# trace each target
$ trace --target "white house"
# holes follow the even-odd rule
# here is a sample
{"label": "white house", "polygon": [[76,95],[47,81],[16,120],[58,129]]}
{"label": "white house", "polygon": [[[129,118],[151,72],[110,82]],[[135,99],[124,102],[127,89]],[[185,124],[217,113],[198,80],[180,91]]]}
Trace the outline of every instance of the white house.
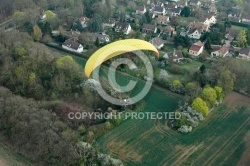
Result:
{"label": "white house", "polygon": [[152,43],[157,49],[161,49],[164,45],[164,42],[161,38],[157,37],[156,37],[150,40],[151,45]]}
{"label": "white house", "polygon": [[87,21],[90,20],[86,17],[82,17],[79,19],[83,28],[87,27]]}
{"label": "white house", "polygon": [[171,9],[172,16],[180,16],[181,12],[181,8],[175,8]]}
{"label": "white house", "polygon": [[206,25],[210,26],[210,24],[215,24],[217,20],[216,19],[216,18],[213,14],[209,13],[203,17],[199,19],[199,23],[200,22]]}
{"label": "white house", "polygon": [[132,30],[132,29],[129,23],[117,23],[115,27],[115,31],[118,32],[122,32],[126,35],[128,35]]}
{"label": "white house", "polygon": [[200,30],[197,28],[193,28],[189,30],[188,35],[189,38],[200,39],[201,35],[201,30]]}
{"label": "white house", "polygon": [[225,46],[216,46],[212,48],[211,55],[212,59],[214,57],[224,57],[229,53],[229,49],[224,45]]}
{"label": "white house", "polygon": [[144,5],[142,6],[137,6],[136,13],[137,14],[138,14],[142,15],[146,13],[146,11],[147,11],[145,6]]}
{"label": "white house", "polygon": [[62,49],[63,48],[67,50],[79,53],[83,52],[83,46],[74,39],[70,39],[66,40],[62,45]]}
{"label": "white house", "polygon": [[248,48],[241,48],[239,52],[239,54],[238,58],[243,59],[245,59],[250,60],[250,49]]}
{"label": "white house", "polygon": [[182,59],[183,60],[184,59],[183,55],[181,51],[177,51],[175,50],[172,52],[166,53],[163,57],[163,58],[171,60],[175,62],[180,63]]}
{"label": "white house", "polygon": [[192,45],[189,50],[189,54],[196,56],[200,55],[201,54],[202,54],[204,48],[204,44],[200,41],[197,42],[193,44]]}

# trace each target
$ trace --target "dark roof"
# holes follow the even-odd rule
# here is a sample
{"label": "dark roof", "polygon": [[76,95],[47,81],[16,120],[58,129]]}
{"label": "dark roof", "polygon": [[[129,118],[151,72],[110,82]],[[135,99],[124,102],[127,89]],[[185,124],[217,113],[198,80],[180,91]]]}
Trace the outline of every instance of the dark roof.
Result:
{"label": "dark roof", "polygon": [[168,9],[172,9],[175,8],[176,5],[172,3],[169,3],[167,6]]}
{"label": "dark roof", "polygon": [[114,24],[115,22],[115,18],[111,18],[105,23],[110,24]]}
{"label": "dark roof", "polygon": [[115,27],[117,29],[122,30],[126,30],[129,25],[128,23],[117,23]]}
{"label": "dark roof", "polygon": [[248,54],[250,53],[250,49],[248,48],[241,48],[239,52],[241,54],[249,55]]}
{"label": "dark roof", "polygon": [[180,13],[181,12],[181,8],[174,8],[170,10],[174,13]]}
{"label": "dark roof", "polygon": [[206,13],[206,18],[210,18],[209,19],[213,17],[214,15],[214,13],[209,12],[211,13]]}
{"label": "dark roof", "polygon": [[199,29],[195,28],[193,28],[189,30],[188,34],[191,34],[194,33],[197,29],[199,33],[200,33]]}
{"label": "dark roof", "polygon": [[164,4],[161,2],[154,2],[155,7],[156,6],[160,6]]}
{"label": "dark roof", "polygon": [[75,50],[77,50],[79,48],[80,44],[81,43],[76,42],[75,39],[70,39],[66,40],[63,44],[64,45]]}
{"label": "dark roof", "polygon": [[163,44],[164,44],[164,42],[161,38],[157,37],[156,37],[152,39],[151,42],[153,45],[159,46]]}
{"label": "dark roof", "polygon": [[152,24],[143,24],[143,29],[145,29],[155,31],[156,26]]}
{"label": "dark roof", "polygon": [[141,6],[137,6],[137,10],[140,11],[144,11],[145,7],[146,6],[139,5]]}
{"label": "dark roof", "polygon": [[183,55],[181,51],[176,51],[168,53],[169,58],[174,59],[184,58],[183,57]]}
{"label": "dark roof", "polygon": [[165,7],[157,6],[156,6],[154,10],[155,11],[159,12],[163,12],[164,8]]}
{"label": "dark roof", "polygon": [[198,19],[198,21],[203,23],[204,22],[207,20],[207,17],[202,17]]}

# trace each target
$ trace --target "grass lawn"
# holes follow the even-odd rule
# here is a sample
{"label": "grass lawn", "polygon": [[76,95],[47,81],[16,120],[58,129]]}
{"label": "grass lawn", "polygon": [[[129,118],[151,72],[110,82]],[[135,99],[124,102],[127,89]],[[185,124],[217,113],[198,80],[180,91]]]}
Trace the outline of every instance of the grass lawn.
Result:
{"label": "grass lawn", "polygon": [[246,29],[246,28],[238,26],[232,25],[231,28],[234,29],[240,30],[245,29]]}
{"label": "grass lawn", "polygon": [[174,45],[166,44],[165,44],[161,51],[167,52],[171,52],[174,51],[174,47],[175,49]]}
{"label": "grass lawn", "polygon": [[190,63],[186,63],[178,65],[183,69],[190,70],[197,70],[201,67],[203,63],[196,60],[192,60],[192,62]]}

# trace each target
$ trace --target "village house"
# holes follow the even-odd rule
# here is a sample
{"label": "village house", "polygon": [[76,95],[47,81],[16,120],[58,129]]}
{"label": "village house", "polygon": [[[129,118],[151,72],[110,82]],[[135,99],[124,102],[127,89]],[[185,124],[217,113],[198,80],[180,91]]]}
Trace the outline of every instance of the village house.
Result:
{"label": "village house", "polygon": [[157,15],[166,15],[166,11],[165,8],[160,6],[156,6],[154,9],[154,14]]}
{"label": "village house", "polygon": [[110,18],[108,21],[103,23],[103,27],[114,27],[115,25],[115,19],[114,18]]}
{"label": "village house", "polygon": [[243,13],[241,20],[243,23],[250,23],[250,15],[244,15]]}
{"label": "village house", "polygon": [[188,31],[188,36],[189,38],[200,39],[200,38],[202,34],[201,35],[201,30],[197,28],[193,28]]}
{"label": "village house", "polygon": [[202,31],[200,32],[204,32],[208,31],[209,27],[209,25],[199,22],[197,22],[193,21],[195,22],[190,22],[189,25],[189,30],[195,28],[196,28],[200,30]]}
{"label": "village house", "polygon": [[61,32],[61,35],[68,39],[70,38],[74,38],[74,39],[78,40],[78,39],[81,34],[81,32],[77,30],[72,30],[72,29],[69,31],[62,31],[58,33],[60,34]]}
{"label": "village house", "polygon": [[139,5],[141,6],[137,6],[136,13],[136,14],[140,14],[141,15],[145,14],[147,10],[146,9],[145,5]]}
{"label": "village house", "polygon": [[205,13],[205,16],[200,18],[199,21],[200,22],[206,25],[210,26],[210,24],[215,24],[217,20],[216,20],[215,16],[211,13],[207,13],[206,15]]}
{"label": "village house", "polygon": [[198,0],[190,0],[189,3],[189,5],[194,6],[200,6],[201,4],[202,3]]}
{"label": "village house", "polygon": [[194,13],[199,10],[199,6],[189,6],[191,12]]}
{"label": "village house", "polygon": [[169,21],[169,17],[167,16],[165,16],[159,15],[157,19],[157,22],[158,24],[167,25]]}
{"label": "village house", "polygon": [[143,24],[142,31],[144,33],[156,33],[157,31],[157,27],[155,25],[151,24]]}
{"label": "village house", "polygon": [[67,40],[62,44],[62,48],[63,48],[67,50],[79,53],[83,52],[83,46],[79,43],[75,40],[77,39],[72,38]]}
{"label": "village house", "polygon": [[183,8],[186,6],[188,6],[188,1],[186,0],[182,0],[180,1],[179,1],[176,3],[178,7]]}
{"label": "village house", "polygon": [[212,58],[217,57],[225,57],[229,52],[228,46],[227,48],[224,44],[223,46],[212,46],[211,56]]}
{"label": "village house", "polygon": [[158,1],[153,3],[153,7],[164,7],[164,3]]}
{"label": "village house", "polygon": [[228,12],[228,17],[236,17],[237,18],[238,17],[239,19],[240,15],[240,11],[236,10],[232,10]]}
{"label": "village house", "polygon": [[46,14],[42,8],[40,11],[40,17],[39,15],[40,20],[44,20],[46,18]]}
{"label": "village house", "polygon": [[161,38],[157,37],[156,37],[150,40],[151,45],[152,43],[157,49],[161,49],[164,45],[164,42]]}
{"label": "village house", "polygon": [[192,45],[189,50],[189,54],[193,55],[194,56],[200,56],[198,55],[202,54],[204,48],[204,44],[200,41],[197,42],[192,44]]}
{"label": "village house", "polygon": [[101,43],[101,44],[110,42],[110,37],[108,35],[96,33],[93,33],[92,40],[95,41],[96,41],[97,37],[99,41],[99,43]]}
{"label": "village house", "polygon": [[217,13],[217,8],[215,3],[213,1],[210,5],[209,11],[213,13]]}
{"label": "village house", "polygon": [[167,25],[169,26],[164,27],[163,31],[171,33],[173,33],[174,36],[176,33],[175,28],[171,27],[173,26]]}
{"label": "village house", "polygon": [[126,35],[128,35],[132,30],[132,29],[129,23],[117,23],[115,27],[115,32],[122,32]]}
{"label": "village house", "polygon": [[178,7],[177,5],[173,3],[168,3],[170,4],[167,4],[166,8],[167,10],[171,10]]}
{"label": "village house", "polygon": [[162,57],[168,60],[171,60],[177,63],[178,63],[182,62],[180,61],[184,59],[183,55],[181,51],[177,51],[175,50],[172,52],[167,53]]}
{"label": "village house", "polygon": [[181,8],[174,8],[170,10],[172,11],[171,12],[172,16],[180,16],[181,12]]}
{"label": "village house", "polygon": [[90,20],[86,17],[82,17],[78,20],[80,20],[82,27],[82,28],[86,28],[87,26],[87,21]]}
{"label": "village house", "polygon": [[248,48],[241,48],[239,52],[239,54],[238,58],[243,59],[245,59],[250,60],[250,49]]}
{"label": "village house", "polygon": [[201,5],[203,8],[210,9],[211,5],[211,2],[203,1],[202,3],[201,1]]}

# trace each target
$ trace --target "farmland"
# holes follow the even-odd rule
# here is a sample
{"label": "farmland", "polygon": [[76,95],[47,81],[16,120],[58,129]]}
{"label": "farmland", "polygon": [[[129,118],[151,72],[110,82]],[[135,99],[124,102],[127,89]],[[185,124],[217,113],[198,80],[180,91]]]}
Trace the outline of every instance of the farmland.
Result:
{"label": "farmland", "polygon": [[[182,135],[169,129],[164,121],[150,120],[127,120],[118,127],[98,139],[96,143],[97,147],[102,151],[107,152],[120,158],[128,165],[151,165],[157,163],[160,165],[236,165],[240,161],[241,165],[246,165],[248,158],[250,146],[246,144],[246,139],[249,139],[249,132],[247,136],[250,125],[249,124],[250,113],[249,104],[250,98],[235,93],[231,93],[224,101],[222,105],[215,109],[201,125],[191,133],[186,135]],[[174,96],[169,95],[165,95],[161,92],[153,89],[146,100],[152,100],[145,111],[174,111],[178,104],[177,103],[178,99]]]}
{"label": "farmland", "polygon": [[[249,141],[250,115],[250,109],[249,98],[234,92],[228,96],[219,107],[215,109],[199,127],[195,129],[189,134],[180,134],[167,127],[166,121],[162,120],[150,120],[144,119],[140,120],[130,119],[122,122],[122,124],[97,139],[94,144],[101,152],[108,153],[115,157],[122,159],[125,164],[129,166],[136,165],[165,165],[235,165],[247,165],[249,158],[250,144],[246,142]],[[152,112],[160,112],[164,111],[169,112],[175,111],[178,106],[178,102],[183,99],[179,96],[167,91],[163,91],[154,85],[150,92],[145,98],[146,106],[143,111]],[[121,84],[125,84],[132,78],[126,75],[118,74],[117,81]],[[145,83],[138,79],[138,87],[131,93],[136,94]],[[85,62],[84,59],[73,56],[77,62],[84,66]],[[103,77],[107,74],[105,67],[101,72]]]}

